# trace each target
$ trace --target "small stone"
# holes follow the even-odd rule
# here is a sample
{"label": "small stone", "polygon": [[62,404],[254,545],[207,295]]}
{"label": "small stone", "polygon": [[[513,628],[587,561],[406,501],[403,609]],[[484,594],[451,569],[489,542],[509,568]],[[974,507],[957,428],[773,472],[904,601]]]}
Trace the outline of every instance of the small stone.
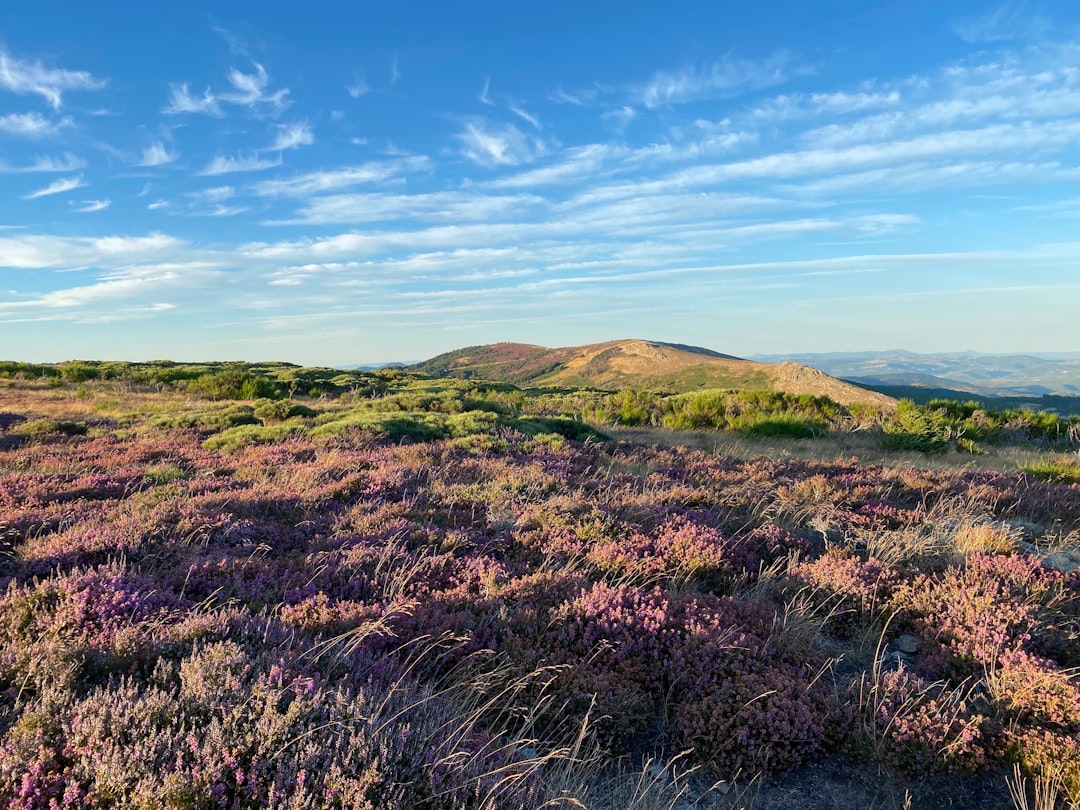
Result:
{"label": "small stone", "polygon": [[919,648],[919,642],[917,638],[909,634],[904,634],[895,639],[893,643],[894,648],[899,651],[906,654],[913,654],[917,652]]}
{"label": "small stone", "polygon": [[1062,551],[1048,555],[1041,560],[1043,566],[1056,570],[1062,573],[1069,573],[1080,567],[1080,560],[1076,559],[1080,555]]}

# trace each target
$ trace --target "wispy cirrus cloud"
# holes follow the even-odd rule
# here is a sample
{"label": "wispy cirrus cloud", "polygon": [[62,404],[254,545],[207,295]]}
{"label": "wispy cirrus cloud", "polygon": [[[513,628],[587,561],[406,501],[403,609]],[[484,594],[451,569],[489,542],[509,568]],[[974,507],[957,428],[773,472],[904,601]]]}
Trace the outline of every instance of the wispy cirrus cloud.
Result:
{"label": "wispy cirrus cloud", "polygon": [[505,195],[477,194],[458,191],[443,191],[426,194],[398,194],[376,193],[330,195],[313,197],[303,206],[295,219],[266,223],[271,224],[320,224],[388,222],[405,219],[416,219],[449,222],[474,222],[499,219],[511,214],[519,214],[542,205],[542,198],[527,194]]}
{"label": "wispy cirrus cloud", "polygon": [[88,72],[45,67],[40,61],[25,61],[13,56],[5,50],[0,50],[0,87],[20,95],[31,94],[41,95],[55,110],[61,109],[63,92],[72,91],[90,91],[102,89],[106,84],[105,80],[96,78]]}
{"label": "wispy cirrus cloud", "polygon": [[100,200],[85,200],[77,203],[73,201],[69,203],[75,213],[92,213],[104,210],[111,205],[111,200],[106,199]]}
{"label": "wispy cirrus cloud", "polygon": [[0,116],[0,133],[34,139],[56,136],[63,129],[73,126],[74,122],[69,116],[56,120],[51,120],[34,111],[29,113],[17,113]]}
{"label": "wispy cirrus cloud", "polygon": [[528,123],[536,129],[541,131],[542,127],[540,120],[534,115],[525,110],[522,106],[512,103],[507,107],[512,113]]}
{"label": "wispy cirrus cloud", "polygon": [[494,101],[492,101],[489,95],[490,87],[490,77],[486,77],[483,87],[480,93],[477,97],[477,100],[483,104],[489,106],[494,106]]}
{"label": "wispy cirrus cloud", "polygon": [[727,57],[711,63],[688,67],[675,71],[659,71],[647,82],[633,89],[632,94],[638,102],[649,108],[714,98],[726,97],[783,83],[793,75],[805,74],[809,71],[787,52],[779,51],[766,59],[758,61]]}
{"label": "wispy cirrus cloud", "polygon": [[157,141],[144,149],[142,156],[137,165],[144,167],[154,167],[166,165],[174,162],[179,158],[179,154],[168,149],[163,142]]}
{"label": "wispy cirrus cloud", "polygon": [[953,25],[953,31],[965,41],[974,44],[985,44],[1040,35],[1049,29],[1051,23],[1043,17],[1030,11],[1026,0],[1006,0],[982,15],[959,21]]}
{"label": "wispy cirrus cloud", "polygon": [[202,176],[214,176],[237,172],[251,172],[260,171],[280,166],[282,162],[280,155],[274,159],[265,159],[256,154],[252,154],[245,156],[241,155],[234,157],[217,155],[198,174]]}
{"label": "wispy cirrus cloud", "polygon": [[188,196],[194,199],[206,202],[221,202],[233,198],[236,194],[236,189],[232,186],[218,186],[190,193]]}
{"label": "wispy cirrus cloud", "polygon": [[197,97],[191,94],[188,83],[170,84],[170,100],[161,112],[172,115],[189,113],[204,114],[214,117],[221,117],[223,113],[220,105],[210,88],[206,89],[201,97]]}
{"label": "wispy cirrus cloud", "polygon": [[333,170],[306,173],[285,179],[260,181],[254,185],[254,192],[260,196],[304,197],[364,184],[385,182],[412,172],[425,172],[431,170],[431,160],[425,156],[410,156],[395,160],[370,162],[356,166],[348,166]]}
{"label": "wispy cirrus cloud", "polygon": [[91,265],[110,266],[125,266],[135,261],[168,256],[177,252],[187,244],[183,240],[156,232],[143,236],[63,237],[34,234],[12,237],[0,237],[0,267],[27,269],[55,268],[62,269]]}
{"label": "wispy cirrus cloud", "polygon": [[477,118],[466,122],[464,130],[457,135],[463,157],[479,165],[491,167],[506,166],[514,166],[530,161],[547,150],[544,143],[539,138],[529,138],[512,124],[495,125],[482,118]]}
{"label": "wispy cirrus cloud", "polygon": [[46,196],[68,192],[87,185],[81,176],[58,179],[44,188],[38,190],[23,196],[22,199],[29,200],[35,199]]}
{"label": "wispy cirrus cloud", "polygon": [[267,147],[264,151],[283,151],[311,145],[315,142],[314,131],[311,125],[305,121],[299,121],[291,124],[277,126],[278,132],[275,140],[271,146]]}
{"label": "wispy cirrus cloud", "polygon": [[255,73],[245,73],[235,68],[230,69],[227,79],[233,87],[232,91],[220,94],[220,98],[228,103],[253,108],[265,105],[281,111],[288,103],[289,89],[281,89],[268,93],[269,77],[264,67],[260,63],[254,62]]}
{"label": "wispy cirrus cloud", "polygon": [[355,74],[352,83],[346,87],[346,91],[351,98],[358,99],[370,93],[371,89],[363,75],[359,74]]}
{"label": "wispy cirrus cloud", "polygon": [[289,90],[284,88],[269,92],[269,76],[262,64],[254,63],[254,73],[247,73],[232,67],[226,77],[233,90],[217,93],[208,87],[201,97],[192,94],[187,83],[170,84],[170,100],[163,109],[164,114],[179,114],[192,113],[220,117],[224,115],[222,103],[245,107],[253,111],[269,108],[276,113],[288,106]]}
{"label": "wispy cirrus cloud", "polygon": [[0,173],[60,173],[74,171],[87,167],[86,161],[71,152],[67,152],[59,158],[50,156],[37,156],[31,164],[23,166],[10,166],[0,160]]}

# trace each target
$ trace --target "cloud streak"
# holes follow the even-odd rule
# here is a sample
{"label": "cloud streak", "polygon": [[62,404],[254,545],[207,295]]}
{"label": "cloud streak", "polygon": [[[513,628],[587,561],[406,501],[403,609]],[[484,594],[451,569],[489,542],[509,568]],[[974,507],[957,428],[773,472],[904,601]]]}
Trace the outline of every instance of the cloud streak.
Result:
{"label": "cloud streak", "polygon": [[102,89],[107,84],[105,80],[96,78],[88,72],[45,67],[41,61],[28,61],[17,58],[5,50],[0,50],[0,87],[20,95],[35,94],[43,97],[55,111],[62,107],[63,93],[71,91],[93,91]]}
{"label": "cloud streak", "polygon": [[280,155],[274,159],[268,159],[260,157],[256,154],[251,154],[232,157],[217,155],[197,174],[201,176],[215,176],[239,172],[257,172],[280,166],[282,162]]}
{"label": "cloud streak", "polygon": [[87,184],[81,176],[59,179],[43,188],[23,196],[22,199],[31,200],[47,196],[64,193],[86,186]]}
{"label": "cloud streak", "polygon": [[38,139],[57,136],[61,130],[73,126],[73,120],[69,117],[53,120],[48,119],[38,113],[33,112],[29,113],[18,113],[0,116],[0,133],[33,139]]}
{"label": "cloud streak", "polygon": [[648,109],[708,99],[729,97],[744,92],[761,89],[784,83],[792,75],[806,73],[808,68],[800,66],[788,52],[778,51],[765,60],[758,61],[728,57],[713,62],[671,71],[658,71],[648,82],[632,90],[633,97]]}
{"label": "cloud streak", "polygon": [[315,140],[313,128],[308,122],[300,121],[290,124],[277,126],[278,133],[274,142],[266,151],[284,151],[314,144]]}

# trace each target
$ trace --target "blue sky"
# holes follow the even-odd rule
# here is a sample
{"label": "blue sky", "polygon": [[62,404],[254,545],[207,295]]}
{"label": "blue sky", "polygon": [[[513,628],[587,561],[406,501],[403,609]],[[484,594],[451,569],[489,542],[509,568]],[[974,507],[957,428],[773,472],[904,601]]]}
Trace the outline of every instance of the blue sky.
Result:
{"label": "blue sky", "polygon": [[41,0],[0,21],[0,355],[12,359],[273,359],[332,365],[424,358],[460,346],[507,340],[557,346],[633,336],[695,344],[734,354],[885,349],[1080,352],[1080,6],[1063,0],[830,2],[392,2],[73,3]]}

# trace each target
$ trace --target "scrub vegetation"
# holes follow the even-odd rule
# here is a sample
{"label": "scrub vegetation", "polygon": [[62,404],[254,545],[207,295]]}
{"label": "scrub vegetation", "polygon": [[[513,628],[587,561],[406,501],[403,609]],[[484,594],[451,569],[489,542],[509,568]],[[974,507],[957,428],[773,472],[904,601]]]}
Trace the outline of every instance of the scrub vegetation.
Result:
{"label": "scrub vegetation", "polygon": [[[764,390],[665,391],[542,389],[389,370],[363,372],[264,364],[0,363],[0,618],[0,807],[715,808],[943,806],[1078,806],[1080,797],[1080,499],[1076,417],[942,402],[886,408]],[[831,451],[848,439],[875,449],[875,461]],[[738,453],[685,438],[738,441]]]}

